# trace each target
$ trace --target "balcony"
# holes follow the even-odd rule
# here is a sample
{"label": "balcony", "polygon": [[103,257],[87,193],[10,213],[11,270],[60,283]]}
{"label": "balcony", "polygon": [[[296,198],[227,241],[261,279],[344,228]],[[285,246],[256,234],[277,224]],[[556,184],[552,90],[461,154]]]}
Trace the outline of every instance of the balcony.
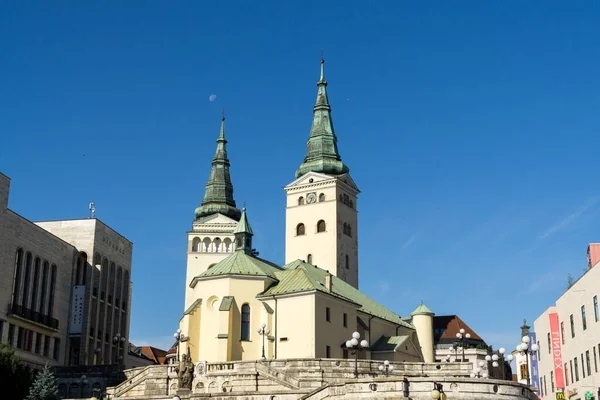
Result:
{"label": "balcony", "polygon": [[59,324],[58,320],[49,316],[35,311],[26,307],[16,304],[8,304],[8,315],[16,316],[39,324],[43,325],[52,329],[58,330]]}

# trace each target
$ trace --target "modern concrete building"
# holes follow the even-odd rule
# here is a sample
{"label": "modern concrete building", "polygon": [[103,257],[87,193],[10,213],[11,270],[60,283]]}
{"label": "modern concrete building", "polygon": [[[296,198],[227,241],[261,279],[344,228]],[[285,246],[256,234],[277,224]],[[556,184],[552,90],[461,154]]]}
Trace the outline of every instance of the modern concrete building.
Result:
{"label": "modern concrete building", "polygon": [[555,304],[551,306],[535,320],[534,325],[539,347],[538,357],[540,394],[542,399],[555,399],[557,392],[564,391],[566,399],[586,399],[591,395],[595,399],[600,398],[600,312],[598,304],[600,293],[600,244],[589,244],[588,249],[588,270],[577,280],[557,299]]}
{"label": "modern concrete building", "polygon": [[62,221],[32,222],[12,211],[8,206],[10,179],[0,173],[0,273],[3,278],[0,282],[0,339],[14,347],[19,358],[36,368],[47,364],[55,366],[124,363],[127,356],[126,345],[128,341],[131,289],[130,284],[132,243],[96,218]]}

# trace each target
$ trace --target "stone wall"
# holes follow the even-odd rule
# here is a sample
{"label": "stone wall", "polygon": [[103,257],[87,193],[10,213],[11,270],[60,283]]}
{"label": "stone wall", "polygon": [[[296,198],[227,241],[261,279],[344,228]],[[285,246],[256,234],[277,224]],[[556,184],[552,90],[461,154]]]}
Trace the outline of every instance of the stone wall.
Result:
{"label": "stone wall", "polygon": [[498,399],[515,400],[536,399],[535,394],[522,385],[508,381],[469,378],[473,366],[469,363],[394,363],[394,372],[387,377],[378,369],[382,362],[371,360],[358,360],[358,378],[354,378],[354,360],[340,359],[288,359],[278,360],[215,363],[197,362],[191,393],[179,392],[177,386],[177,376],[172,365],[150,366],[126,372],[127,380],[121,384],[107,390],[108,399],[131,400],[151,399],[160,400],[171,400],[176,393],[182,400],[199,398],[252,400],[275,399],[279,400],[296,399],[316,400],[323,399],[378,399],[403,398],[403,392],[407,387],[411,400],[430,399],[435,382],[441,384],[448,399]]}

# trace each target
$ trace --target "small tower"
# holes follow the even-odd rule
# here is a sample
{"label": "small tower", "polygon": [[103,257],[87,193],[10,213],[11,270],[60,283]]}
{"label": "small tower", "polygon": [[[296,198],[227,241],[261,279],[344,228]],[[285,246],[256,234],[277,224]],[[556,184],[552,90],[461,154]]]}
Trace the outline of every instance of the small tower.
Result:
{"label": "small tower", "polygon": [[246,209],[245,206],[242,210],[242,212],[240,220],[233,232],[235,239],[235,251],[241,251],[248,255],[253,255],[252,244],[252,240],[253,232],[251,227],[248,221],[246,213]]}
{"label": "small tower", "polygon": [[426,306],[421,301],[421,305],[414,310],[411,314],[412,319],[412,323],[415,327],[423,356],[425,362],[434,362],[434,346],[433,323],[434,313]]}

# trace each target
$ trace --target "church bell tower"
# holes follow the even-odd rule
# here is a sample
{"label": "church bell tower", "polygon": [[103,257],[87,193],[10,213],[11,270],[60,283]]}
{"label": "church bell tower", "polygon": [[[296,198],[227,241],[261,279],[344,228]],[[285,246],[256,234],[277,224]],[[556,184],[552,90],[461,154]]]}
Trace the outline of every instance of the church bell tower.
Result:
{"label": "church bell tower", "polygon": [[313,112],[313,119],[304,160],[296,172],[296,179],[285,187],[287,196],[286,217],[286,244],[285,259],[287,263],[300,259],[326,270],[358,289],[358,257],[357,196],[360,191],[350,176],[348,166],[342,162],[338,149],[326,89],[327,85],[324,74],[324,59],[321,59],[321,72],[317,87],[317,97]]}

